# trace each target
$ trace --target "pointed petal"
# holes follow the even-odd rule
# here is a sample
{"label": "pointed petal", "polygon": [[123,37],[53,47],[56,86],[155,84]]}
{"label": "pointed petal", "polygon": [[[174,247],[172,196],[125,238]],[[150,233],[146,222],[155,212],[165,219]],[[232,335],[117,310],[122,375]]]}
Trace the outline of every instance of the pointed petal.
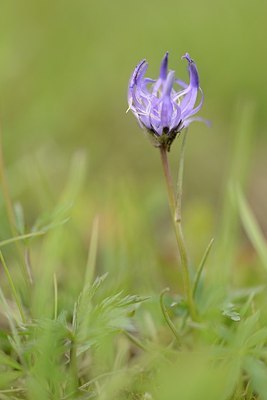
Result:
{"label": "pointed petal", "polygon": [[172,90],[175,77],[175,73],[174,71],[170,71],[165,82],[163,88],[163,92],[160,101],[162,103],[161,110],[161,120],[162,126],[163,128],[167,127],[169,128],[170,127],[173,113],[173,106],[170,95]]}
{"label": "pointed petal", "polygon": [[175,78],[175,71],[170,71],[168,74],[167,78],[164,84],[163,88],[162,99],[165,96],[170,96],[171,90],[172,90]]}
{"label": "pointed petal", "polygon": [[130,79],[128,87],[128,101],[129,107],[131,107],[133,95],[133,91],[135,86],[143,77],[147,69],[148,65],[148,64],[144,58],[138,65],[137,65]]}
{"label": "pointed petal", "polygon": [[199,77],[198,73],[197,68],[194,62],[190,57],[188,53],[186,53],[182,58],[187,60],[188,62],[188,68],[190,79],[190,85],[193,87],[199,87]]}
{"label": "pointed petal", "polygon": [[155,83],[153,89],[153,94],[156,96],[162,84],[163,84],[167,77],[168,67],[168,53],[167,51],[161,63],[161,64],[159,77]]}
{"label": "pointed petal", "polygon": [[167,78],[168,64],[168,53],[167,51],[162,61],[160,69],[160,77],[163,81],[164,80]]}
{"label": "pointed petal", "polygon": [[197,70],[196,66],[194,62],[190,57],[188,53],[187,53],[181,58],[185,58],[188,62],[188,68],[190,80],[189,86],[188,87],[184,92],[188,92],[185,96],[181,102],[180,106],[182,111],[182,117],[183,119],[186,114],[188,116],[192,111],[195,105],[199,88],[199,79]]}

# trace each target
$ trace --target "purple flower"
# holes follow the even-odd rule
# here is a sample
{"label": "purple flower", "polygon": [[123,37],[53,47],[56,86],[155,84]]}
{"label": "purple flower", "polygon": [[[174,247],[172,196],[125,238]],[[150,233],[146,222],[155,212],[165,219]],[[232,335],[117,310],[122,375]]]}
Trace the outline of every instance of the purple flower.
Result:
{"label": "purple flower", "polygon": [[[157,80],[155,80],[145,77],[148,64],[145,60],[141,61],[136,67],[130,79],[128,90],[128,102],[129,106],[128,110],[131,110],[137,119],[140,125],[148,131],[153,140],[153,144],[157,147],[164,146],[169,150],[171,145],[177,134],[195,120],[202,120],[198,117],[194,117],[201,107],[203,102],[203,94],[199,84],[199,78],[197,69],[194,62],[187,52],[182,58],[186,59],[188,63],[188,69],[190,81],[189,84],[175,78],[175,71],[168,71],[168,51],[164,57],[161,64],[159,76]],[[196,106],[199,91],[201,95],[200,100]]]}

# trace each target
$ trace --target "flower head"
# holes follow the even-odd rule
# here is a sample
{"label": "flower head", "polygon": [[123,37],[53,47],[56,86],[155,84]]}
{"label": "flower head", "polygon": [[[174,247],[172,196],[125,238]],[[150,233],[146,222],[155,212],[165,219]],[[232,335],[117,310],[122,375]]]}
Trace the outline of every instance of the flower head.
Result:
{"label": "flower head", "polygon": [[[155,80],[145,77],[148,66],[147,60],[142,60],[136,67],[130,79],[128,90],[128,100],[129,108],[133,113],[141,126],[147,130],[151,136],[155,147],[166,146],[169,151],[172,142],[180,131],[189,125],[192,121],[201,119],[193,116],[201,109],[203,101],[203,94],[199,84],[199,78],[197,69],[194,62],[187,52],[182,58],[187,60],[189,76],[189,84],[175,78],[175,71],[168,71],[168,51],[162,61],[160,68],[159,77]],[[200,100],[196,106],[199,91],[201,95]]]}

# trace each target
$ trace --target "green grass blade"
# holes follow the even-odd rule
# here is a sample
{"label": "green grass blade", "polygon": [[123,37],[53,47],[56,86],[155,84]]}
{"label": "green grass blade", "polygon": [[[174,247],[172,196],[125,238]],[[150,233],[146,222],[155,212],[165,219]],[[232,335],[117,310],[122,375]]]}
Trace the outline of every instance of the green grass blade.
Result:
{"label": "green grass blade", "polygon": [[160,295],[160,305],[162,312],[162,313],[167,324],[174,335],[178,343],[180,343],[180,336],[176,329],[176,328],[170,318],[165,307],[163,297],[164,299],[164,295],[169,291],[169,288],[167,288],[163,290]]}
{"label": "green grass blade", "polygon": [[34,237],[41,236],[45,234],[45,231],[36,231],[38,232],[34,232],[26,234],[16,236],[12,238],[7,239],[2,241],[0,241],[0,247],[2,247],[13,243],[19,241],[32,238]]}
{"label": "green grass blade", "polygon": [[203,269],[205,265],[207,259],[212,247],[214,240],[213,238],[212,238],[208,245],[202,258],[198,268],[197,271],[193,287],[193,296],[195,296]]}
{"label": "green grass blade", "polygon": [[22,322],[25,323],[26,321],[26,320],[21,302],[17,291],[10,273],[4,258],[2,253],[0,250],[0,260],[4,269],[6,275],[15,301],[19,310],[21,317]]}
{"label": "green grass blade", "polygon": [[98,217],[97,216],[94,220],[92,230],[91,239],[88,253],[88,257],[86,266],[85,279],[85,286],[92,283],[94,275],[95,269],[97,252],[98,242],[99,221]]}
{"label": "green grass blade", "polygon": [[260,228],[242,192],[239,186],[236,190],[236,194],[238,205],[239,212],[242,223],[246,233],[257,253],[260,258],[263,265],[267,271],[267,246],[266,241]]}

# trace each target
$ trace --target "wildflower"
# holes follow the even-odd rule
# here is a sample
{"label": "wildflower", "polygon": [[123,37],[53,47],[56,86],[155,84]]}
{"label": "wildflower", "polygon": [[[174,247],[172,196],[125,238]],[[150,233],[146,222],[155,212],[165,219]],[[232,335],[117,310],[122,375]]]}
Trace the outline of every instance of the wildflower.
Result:
{"label": "wildflower", "polygon": [[[188,69],[190,81],[189,84],[175,78],[175,71],[168,71],[168,51],[164,57],[161,64],[159,76],[157,80],[144,77],[148,67],[146,60],[142,60],[136,67],[130,79],[128,90],[128,102],[129,106],[128,110],[132,111],[142,128],[145,128],[156,147],[164,146],[169,151],[173,141],[178,134],[194,120],[202,120],[198,117],[194,117],[201,107],[203,102],[203,93],[199,85],[199,78],[197,69],[194,62],[187,52],[182,58],[186,59],[188,63]],[[200,102],[196,105],[199,91],[201,95]]]}

